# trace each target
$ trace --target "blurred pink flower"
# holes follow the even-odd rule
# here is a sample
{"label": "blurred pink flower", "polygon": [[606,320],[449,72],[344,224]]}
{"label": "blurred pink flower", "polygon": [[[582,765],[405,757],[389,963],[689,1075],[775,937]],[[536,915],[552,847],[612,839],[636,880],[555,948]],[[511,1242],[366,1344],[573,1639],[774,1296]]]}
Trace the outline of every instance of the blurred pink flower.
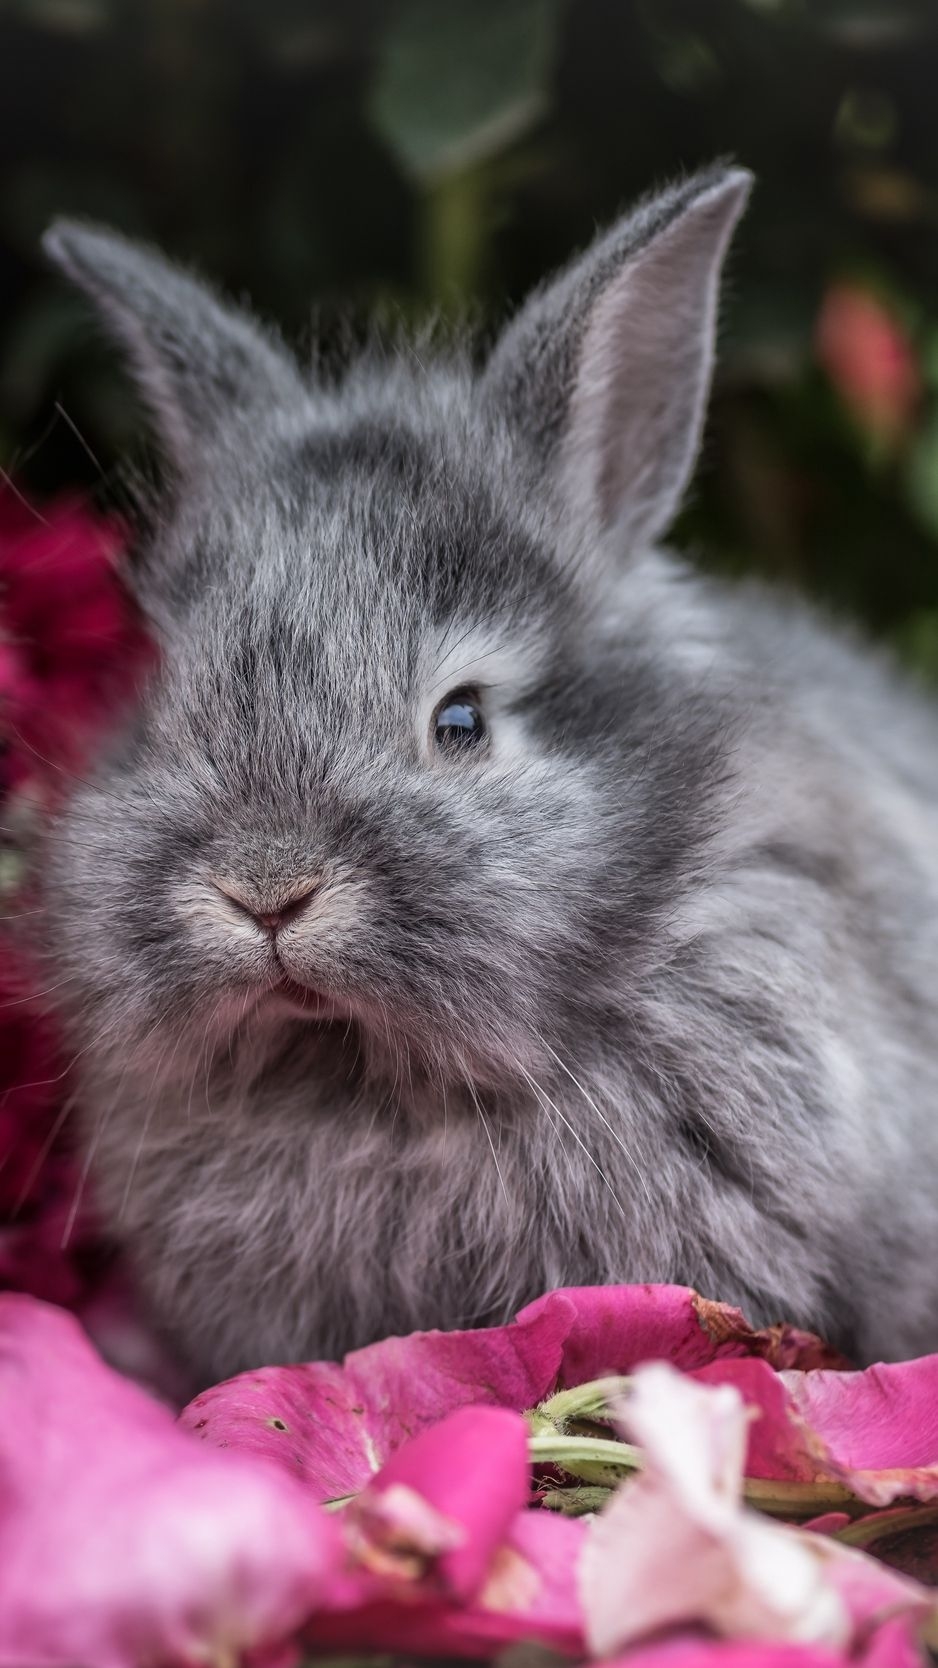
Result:
{"label": "blurred pink flower", "polygon": [[[19,825],[29,839],[27,816],[62,797],[96,730],[109,723],[153,653],[119,571],[126,537],[120,525],[69,499],[33,511],[7,487],[0,491],[0,788],[6,832]],[[15,847],[11,847],[0,890],[0,1200],[0,1288],[19,1290],[78,1309],[92,1301],[110,1260],[99,1239],[72,1155],[69,1124],[64,1112],[70,1087],[55,1028],[41,1010],[42,981],[30,966],[30,930],[39,900],[16,881]]]}
{"label": "blurred pink flower", "polygon": [[[709,1638],[683,1636],[629,1650],[606,1663],[606,1668],[844,1668],[844,1656],[825,1646],[769,1642],[764,1640],[716,1640]],[[900,1618],[886,1622],[849,1657],[852,1668],[923,1668],[923,1657],[904,1620]]]}
{"label": "blurred pink flower", "polygon": [[200,1663],[232,1664],[246,1653],[270,1667],[294,1657],[285,1648],[302,1636],[318,1649],[396,1648],[470,1656],[491,1653],[518,1639],[536,1639],[573,1653],[584,1646],[573,1573],[584,1525],[525,1510],[529,1484],[525,1424],[518,1415],[492,1408],[464,1409],[401,1448],[348,1510],[329,1516],[282,1470],[252,1456],[205,1448],[174,1422],[171,1413],[102,1363],[72,1316],[28,1297],[0,1296],[0,1399],[7,1415],[0,1428],[0,1663],[52,1668],[87,1663],[97,1668],[191,1668]]}
{"label": "blurred pink flower", "polygon": [[245,1651],[288,1638],[317,1605],[340,1557],[337,1525],[325,1514],[311,1510],[303,1492],[284,1473],[247,1456],[208,1452],[178,1428],[169,1412],[101,1363],[73,1317],[30,1298],[0,1296],[0,1395],[5,1415],[0,1431],[0,1663],[71,1667],[78,1663],[110,1668],[234,1661]]}
{"label": "blurred pink flower", "polygon": [[79,765],[91,734],[113,716],[114,706],[123,700],[152,653],[139,616],[120,577],[120,560],[125,544],[124,529],[75,500],[64,499],[31,513],[8,491],[0,496],[0,736],[7,747],[0,768],[0,792],[25,778],[40,778],[55,788],[57,774]]}
{"label": "blurred pink flower", "polygon": [[907,430],[921,397],[921,380],[918,364],[908,337],[898,318],[873,292],[854,283],[836,281],[826,292],[816,324],[815,346],[818,359],[844,403],[862,428],[878,439],[893,440]]}
{"label": "blurred pink flower", "polygon": [[525,1509],[518,1513],[493,1557],[485,1580],[476,1593],[459,1602],[436,1595],[430,1586],[417,1587],[407,1600],[403,1591],[380,1590],[374,1573],[354,1571],[333,1581],[323,1602],[302,1634],[317,1652],[351,1653],[375,1650],[490,1661],[514,1643],[534,1642],[577,1659],[583,1656],[585,1645],[575,1575],[585,1531],[583,1522]]}
{"label": "blurred pink flower", "polygon": [[[432,1566],[434,1584],[440,1592],[463,1600],[477,1593],[516,1515],[528,1504],[529,1478],[526,1425],[521,1416],[505,1409],[482,1407],[460,1409],[398,1449],[370,1484],[347,1508],[342,1521],[348,1535],[356,1539],[359,1561],[367,1564],[369,1554],[395,1574],[394,1556],[402,1548],[413,1547],[414,1560],[405,1559],[409,1572]],[[421,1535],[430,1536],[421,1550]]]}

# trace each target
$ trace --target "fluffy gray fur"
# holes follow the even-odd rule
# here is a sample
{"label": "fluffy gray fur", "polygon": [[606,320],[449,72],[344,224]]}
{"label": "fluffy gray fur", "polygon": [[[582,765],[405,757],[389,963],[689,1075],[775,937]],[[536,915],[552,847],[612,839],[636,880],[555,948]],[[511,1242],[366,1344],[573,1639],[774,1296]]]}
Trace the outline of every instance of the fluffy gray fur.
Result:
{"label": "fluffy gray fur", "polygon": [[[938,1346],[938,727],[935,710],[880,659],[777,595],[707,582],[658,547],[692,471],[709,383],[720,263],[750,182],[741,170],[713,168],[648,199],[524,306],[478,374],[460,353],[366,352],[338,382],[306,376],[277,340],[155,254],[88,227],[56,225],[48,253],[90,296],[133,363],[174,470],[163,514],[139,559],[137,584],[163,649],[162,664],[51,831],[43,861],[51,984],[79,1051],[80,1105],[91,1184],[135,1264],[143,1291],[199,1382],[263,1362],[330,1356],[394,1330],[501,1322],[526,1300],[559,1283],[679,1281],[740,1304],[759,1322],[783,1318],[819,1329],[863,1360]],[[435,747],[432,714],[449,689],[473,688],[487,716],[487,742],[454,754]],[[326,1018],[306,1018],[275,988],[284,975],[327,995]],[[247,913],[277,909],[315,886],[313,898],[273,935]]]}

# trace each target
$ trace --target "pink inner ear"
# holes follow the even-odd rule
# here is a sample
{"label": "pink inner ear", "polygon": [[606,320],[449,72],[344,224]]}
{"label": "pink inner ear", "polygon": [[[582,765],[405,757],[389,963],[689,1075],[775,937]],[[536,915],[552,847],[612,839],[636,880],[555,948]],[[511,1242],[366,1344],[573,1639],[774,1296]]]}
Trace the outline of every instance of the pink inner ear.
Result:
{"label": "pink inner ear", "polygon": [[748,176],[739,171],[704,193],[632,258],[602,291],[591,312],[582,345],[564,446],[563,470],[565,495],[601,530],[615,525],[630,546],[650,543],[665,532],[678,509],[692,471],[700,439],[712,371],[720,268],[730,237],[748,196]]}

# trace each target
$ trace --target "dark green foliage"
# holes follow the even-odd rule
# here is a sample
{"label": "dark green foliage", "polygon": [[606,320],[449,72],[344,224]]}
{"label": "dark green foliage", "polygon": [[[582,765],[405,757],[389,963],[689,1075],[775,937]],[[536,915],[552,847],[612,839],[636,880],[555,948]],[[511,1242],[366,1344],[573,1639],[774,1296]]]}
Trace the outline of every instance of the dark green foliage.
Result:
{"label": "dark green foliage", "polygon": [[[383,315],[473,311],[486,326],[634,195],[677,171],[729,152],[754,169],[760,182],[732,262],[720,380],[699,487],[677,533],[723,569],[758,569],[808,587],[870,621],[931,676],[938,672],[938,7],[927,0],[343,0],[0,0],[0,462],[33,491],[100,486],[97,467],[53,404],[58,398],[108,475],[140,425],[130,394],[79,302],[43,271],[36,252],[40,230],[57,211],[106,219],[204,268],[283,323],[297,341],[334,350],[345,314],[357,329],[377,305]],[[873,410],[850,366],[877,356],[862,319],[844,318],[846,370],[815,350],[822,302],[861,293],[907,359],[905,392]]]}

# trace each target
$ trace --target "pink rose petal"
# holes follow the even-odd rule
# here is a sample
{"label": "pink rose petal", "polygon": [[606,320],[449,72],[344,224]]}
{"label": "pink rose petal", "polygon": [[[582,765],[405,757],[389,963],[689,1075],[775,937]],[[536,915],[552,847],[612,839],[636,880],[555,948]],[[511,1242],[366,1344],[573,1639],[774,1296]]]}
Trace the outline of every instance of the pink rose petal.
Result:
{"label": "pink rose petal", "polygon": [[541,1401],[557,1381],[572,1309],[561,1293],[536,1305],[538,1312],[504,1327],[469,1332],[421,1333],[386,1340],[349,1355],[342,1367],[328,1363],[267,1368],[241,1375],[201,1394],[184,1409],[180,1422],[212,1444],[240,1449],[274,1459],[303,1480],[318,1501],[339,1498],[360,1492],[401,1443],[438,1423],[446,1414],[466,1405],[487,1404],[522,1410]]}
{"label": "pink rose petal", "polygon": [[750,1427],[746,1472],[749,1477],[810,1481],[825,1479],[839,1482],[871,1505],[884,1506],[905,1495],[924,1501],[938,1499],[938,1355],[910,1362],[875,1366],[860,1372],[773,1372],[762,1360],[717,1361],[695,1371],[694,1377],[705,1384],[732,1383],[759,1416]]}
{"label": "pink rose petal", "polygon": [[846,1657],[823,1646],[757,1641],[722,1640],[682,1637],[631,1650],[609,1662],[605,1668],[844,1668],[848,1661],[852,1668],[924,1668],[924,1656],[904,1620],[898,1618],[884,1623],[869,1639]]}
{"label": "pink rose petal", "polygon": [[860,1373],[834,1374],[824,1372],[782,1375],[794,1414],[803,1427],[805,1449],[816,1452],[818,1466],[844,1483],[870,1504],[885,1506],[903,1495],[924,1501],[938,1498],[938,1354],[909,1362],[873,1366]]}
{"label": "pink rose petal", "polygon": [[307,1633],[317,1653],[374,1650],[438,1654],[461,1658],[487,1658],[519,1641],[538,1642],[570,1655],[585,1649],[575,1573],[586,1530],[585,1523],[544,1512],[524,1511],[519,1513],[493,1560],[486,1581],[473,1600],[461,1605],[430,1598],[407,1604],[381,1594],[374,1577],[364,1579],[354,1574],[334,1580]]}
{"label": "pink rose petal", "polygon": [[[754,1416],[749,1423],[745,1475],[749,1478],[809,1482],[830,1478],[830,1474],[820,1462],[820,1450],[806,1447],[804,1427],[794,1417],[793,1403],[783,1375],[776,1372],[762,1359],[744,1359],[711,1363],[692,1374],[696,1382],[709,1385],[730,1384],[737,1390]],[[852,1375],[831,1372],[828,1376],[834,1381],[845,1380]]]}
{"label": "pink rose petal", "polygon": [[398,1497],[399,1510],[379,1514],[384,1535],[393,1534],[405,1547],[424,1522],[413,1514],[413,1501],[427,1503],[438,1523],[447,1524],[454,1533],[438,1547],[424,1543],[427,1554],[434,1554],[434,1577],[441,1590],[462,1601],[475,1595],[483,1583],[496,1552],[527,1500],[529,1485],[526,1421],[507,1409],[483,1406],[458,1410],[396,1451],[366,1490],[346,1509],[343,1526],[359,1522],[366,1528],[377,1507]]}
{"label": "pink rose petal", "polygon": [[662,1285],[629,1286],[568,1288],[533,1303],[519,1313],[518,1321],[539,1315],[542,1305],[562,1297],[571,1307],[571,1324],[564,1348],[559,1384],[563,1389],[610,1374],[625,1374],[644,1361],[666,1359],[686,1372],[716,1360],[759,1356],[777,1367],[838,1366],[843,1360],[813,1335],[782,1326],[754,1331],[737,1308],[701,1298],[692,1288]]}
{"label": "pink rose petal", "polygon": [[514,1642],[531,1639],[568,1651],[583,1650],[583,1635],[574,1572],[586,1527],[581,1523],[525,1509],[529,1473],[525,1421],[508,1410],[482,1406],[461,1409],[399,1448],[385,1467],[348,1506],[334,1515],[346,1550],[343,1568],[335,1575],[306,1633],[316,1651],[356,1652],[373,1648],[484,1657]]}
{"label": "pink rose petal", "polygon": [[689,1288],[664,1286],[559,1289],[529,1305],[509,1325],[470,1332],[433,1332],[389,1339],[349,1355],[341,1366],[325,1363],[266,1368],[241,1375],[201,1394],[182,1412],[182,1422],[212,1444],[242,1448],[275,1459],[308,1483],[321,1501],[357,1493],[400,1444],[458,1407],[484,1403],[528,1411],[555,1391],[610,1373],[625,1373],[646,1359],[665,1357],[688,1372],[717,1360],[738,1361],[750,1356],[777,1361],[834,1359],[817,1339],[782,1327],[754,1332],[735,1308],[702,1300]]}
{"label": "pink rose petal", "polygon": [[229,1661],[245,1650],[283,1639],[309,1616],[339,1558],[337,1526],[315,1511],[289,1477],[247,1456],[223,1455],[201,1447],[179,1429],[169,1412],[101,1363],[74,1318],[32,1299],[7,1294],[0,1304],[0,1662],[40,1668],[73,1668],[77,1662],[100,1668],[140,1668],[143,1664]]}

